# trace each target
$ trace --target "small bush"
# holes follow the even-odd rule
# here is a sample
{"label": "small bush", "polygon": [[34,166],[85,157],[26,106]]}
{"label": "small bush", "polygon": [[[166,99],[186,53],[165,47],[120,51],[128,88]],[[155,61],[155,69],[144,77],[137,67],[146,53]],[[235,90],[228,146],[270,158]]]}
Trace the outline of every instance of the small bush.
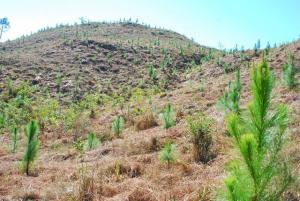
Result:
{"label": "small bush", "polygon": [[38,136],[39,130],[37,121],[34,120],[32,121],[26,125],[25,130],[24,128],[25,135],[27,139],[26,145],[26,149],[23,158],[23,162],[25,170],[27,175],[29,175],[29,169],[31,164],[33,163],[37,156],[38,149],[39,143]]}
{"label": "small bush", "polygon": [[161,117],[163,121],[163,128],[168,129],[174,125],[175,125],[174,114],[171,104],[167,104],[167,107],[166,105],[162,112]]}
{"label": "small bush", "polygon": [[117,116],[113,121],[112,124],[112,133],[116,135],[116,136],[120,136],[121,132],[122,132],[123,124],[123,118],[121,116]]}
{"label": "small bush", "polygon": [[94,132],[90,132],[86,141],[86,148],[90,150],[95,149],[100,142],[95,133]]}
{"label": "small bush", "polygon": [[190,117],[187,119],[187,123],[189,132],[192,137],[194,146],[194,158],[196,162],[201,162],[206,163],[210,160],[211,156],[212,135],[212,128],[211,130],[212,124],[212,119],[211,119],[207,117],[202,114],[198,114],[195,118]]}
{"label": "small bush", "polygon": [[170,142],[169,142],[165,144],[163,148],[160,152],[159,154],[159,158],[162,163],[167,163],[167,164],[169,168],[170,163],[174,162],[176,161],[176,157],[174,151],[175,146]]}

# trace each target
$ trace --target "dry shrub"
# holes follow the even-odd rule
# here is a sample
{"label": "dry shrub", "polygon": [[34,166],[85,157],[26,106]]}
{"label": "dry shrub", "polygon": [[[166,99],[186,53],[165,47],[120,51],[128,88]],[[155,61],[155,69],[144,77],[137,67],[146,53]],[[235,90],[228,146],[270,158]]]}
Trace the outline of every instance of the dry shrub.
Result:
{"label": "dry shrub", "polygon": [[74,120],[72,123],[73,140],[75,141],[79,138],[82,137],[81,135],[88,133],[89,123],[88,118],[83,114],[79,114]]}
{"label": "dry shrub", "polygon": [[139,118],[136,122],[135,126],[136,130],[145,130],[159,125],[158,124],[156,121],[152,112],[148,112],[146,113]]}
{"label": "dry shrub", "polygon": [[150,146],[149,147],[150,151],[156,151],[160,150],[161,147],[160,144],[159,140],[155,137],[152,137],[150,142]]}
{"label": "dry shrub", "polygon": [[184,114],[183,109],[181,108],[179,109],[177,109],[176,114],[176,122],[179,122],[182,118],[183,120]]}
{"label": "dry shrub", "polygon": [[118,180],[121,175],[126,175],[132,178],[140,176],[142,173],[143,168],[142,167],[140,163],[124,164],[119,163],[121,162],[115,162],[113,165],[108,167],[107,170],[108,173],[115,176]]}
{"label": "dry shrub", "polygon": [[78,194],[77,201],[91,201],[95,200],[95,195],[96,195],[94,183],[94,178],[90,176],[84,175],[82,175],[80,182],[79,190]]}
{"label": "dry shrub", "polygon": [[106,184],[104,186],[103,184],[101,191],[101,195],[105,197],[112,197],[116,195],[117,193],[118,195],[118,191],[117,188],[114,187],[110,185]]}
{"label": "dry shrub", "polygon": [[157,200],[154,196],[149,190],[140,188],[136,188],[128,197],[128,201],[157,201]]}

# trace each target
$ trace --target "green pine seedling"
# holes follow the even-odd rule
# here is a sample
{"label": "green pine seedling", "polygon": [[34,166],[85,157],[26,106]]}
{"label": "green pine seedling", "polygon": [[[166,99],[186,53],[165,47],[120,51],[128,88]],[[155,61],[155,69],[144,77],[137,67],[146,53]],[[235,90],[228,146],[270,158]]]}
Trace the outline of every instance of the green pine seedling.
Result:
{"label": "green pine seedling", "polygon": [[174,114],[172,107],[170,103],[168,104],[167,104],[163,110],[162,115],[161,113],[161,117],[163,121],[163,128],[168,129],[172,127],[174,124],[175,126],[175,121],[173,117],[173,112]]}
{"label": "green pine seedling", "polygon": [[294,57],[291,55],[290,54],[286,62],[283,64],[282,69],[282,79],[285,85],[290,89],[292,89],[296,87],[297,83],[297,81],[295,77],[296,73],[296,70],[294,62]]}
{"label": "green pine seedling", "polygon": [[86,141],[86,148],[89,150],[95,149],[100,142],[95,133],[94,132],[90,132]]}
{"label": "green pine seedling", "polygon": [[272,98],[271,93],[274,86],[274,77],[264,58],[261,63],[253,68],[251,74],[251,87],[252,99],[248,105],[248,110],[241,114],[231,113],[227,119],[227,125],[229,133],[234,139],[239,155],[238,159],[234,161],[229,169],[230,176],[224,181],[227,188],[225,194],[225,200],[234,201],[268,201],[281,200],[283,193],[293,180],[286,161],[281,158],[281,150],[285,140],[285,132],[288,125],[288,113],[286,104],[276,105],[272,104]]}
{"label": "green pine seedling", "polygon": [[14,125],[11,131],[12,148],[12,153],[15,153],[17,149],[18,145],[18,133],[16,125],[15,127]]}
{"label": "green pine seedling", "polygon": [[236,73],[236,78],[234,82],[230,82],[229,85],[227,92],[226,90],[223,96],[218,99],[217,105],[218,107],[224,109],[226,113],[234,112],[238,114],[239,114],[240,110],[240,106],[239,105],[241,89],[242,89],[240,79],[240,69],[238,69]]}
{"label": "green pine seedling", "polygon": [[29,170],[32,163],[33,163],[37,156],[38,149],[39,143],[38,136],[39,130],[37,121],[33,120],[27,124],[24,130],[26,138],[27,138],[26,143],[26,149],[23,158],[23,162],[24,166],[27,176],[29,175]]}
{"label": "green pine seedling", "polygon": [[122,132],[123,124],[123,120],[121,116],[117,116],[113,121],[112,126],[112,133],[116,135],[116,136],[120,136],[121,132]]}
{"label": "green pine seedling", "polygon": [[175,162],[176,160],[175,154],[174,152],[175,146],[170,142],[169,142],[165,144],[163,148],[160,152],[159,154],[159,158],[162,163],[167,163],[167,164],[169,168],[170,163]]}

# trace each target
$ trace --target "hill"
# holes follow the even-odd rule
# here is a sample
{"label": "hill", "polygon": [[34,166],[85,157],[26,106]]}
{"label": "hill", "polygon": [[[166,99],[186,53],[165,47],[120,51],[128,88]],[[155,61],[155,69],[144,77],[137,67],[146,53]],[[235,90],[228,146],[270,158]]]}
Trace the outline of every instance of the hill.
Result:
{"label": "hill", "polygon": [[[253,64],[259,62],[263,50],[223,51],[201,46],[181,35],[174,32],[130,23],[93,23],[75,26],[64,26],[45,30],[27,37],[0,44],[0,62],[3,66],[0,77],[1,83],[1,100],[0,109],[5,112],[7,124],[1,130],[0,142],[4,145],[0,148],[0,199],[9,200],[17,199],[30,200],[117,200],[139,201],[182,200],[214,200],[226,174],[225,169],[235,153],[233,141],[227,134],[224,123],[224,112],[217,107],[218,100],[234,79],[236,70],[240,68],[242,85],[241,100],[241,108],[245,109],[250,98],[250,70]],[[290,115],[289,138],[282,154],[290,157],[292,170],[295,175],[299,174],[300,108],[299,84],[291,91],[281,82],[282,66],[287,60],[288,55],[294,55],[294,63],[298,70],[300,66],[300,40],[269,49],[266,58],[277,80],[273,94],[276,103],[284,103],[288,105]],[[187,130],[187,118],[201,113],[211,120],[212,143],[208,161],[195,163],[193,141]],[[22,131],[23,126],[32,118],[38,119],[40,126],[40,147],[38,157],[33,167],[31,177],[23,174],[20,163],[25,147],[25,137]],[[160,158],[162,148],[167,142],[172,142],[174,146],[176,161],[169,164],[163,164]],[[14,123],[19,127],[19,147],[15,153],[11,153],[10,125]],[[284,200],[299,200],[300,185],[297,179],[284,195]],[[163,114],[170,103],[174,125],[168,129],[164,128]],[[92,149],[86,149],[86,143],[90,132],[94,132],[101,143]],[[119,137],[115,134],[112,123],[118,116],[123,118],[123,127]],[[300,82],[299,72],[295,79]],[[29,80],[28,84],[21,83]]]}

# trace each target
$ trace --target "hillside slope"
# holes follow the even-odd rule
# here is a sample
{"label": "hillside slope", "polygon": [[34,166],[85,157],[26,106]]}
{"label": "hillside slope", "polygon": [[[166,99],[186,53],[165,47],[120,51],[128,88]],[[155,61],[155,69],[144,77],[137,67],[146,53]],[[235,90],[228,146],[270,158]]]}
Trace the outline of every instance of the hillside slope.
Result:
{"label": "hillside slope", "polygon": [[[241,105],[244,109],[250,97],[250,67],[261,59],[259,55],[249,50],[243,52],[239,51],[229,53],[200,46],[180,35],[173,32],[155,29],[133,24],[97,24],[57,28],[38,33],[19,41],[17,40],[1,44],[0,64],[4,66],[0,77],[2,88],[1,101],[8,101],[4,98],[7,88],[6,83],[8,76],[18,83],[26,80],[35,85],[48,86],[52,96],[57,97],[57,77],[59,66],[63,75],[63,94],[65,102],[72,102],[75,89],[76,75],[80,76],[79,98],[86,92],[94,93],[99,92],[110,94],[114,91],[121,94],[130,88],[138,87],[137,93],[132,95],[123,104],[115,105],[113,101],[93,107],[95,113],[92,118],[90,110],[78,111],[69,130],[65,130],[62,122],[48,123],[39,138],[41,142],[39,153],[32,176],[26,176],[20,169],[20,161],[23,155],[25,139],[20,128],[19,148],[15,154],[10,152],[11,141],[9,131],[5,130],[0,137],[0,178],[0,199],[9,200],[17,199],[50,200],[91,200],[89,196],[93,195],[95,200],[120,201],[150,201],[183,200],[194,201],[215,200],[216,193],[222,184],[227,163],[234,155],[232,140],[226,133],[224,122],[224,112],[216,107],[216,103],[228,85],[234,78],[236,69],[240,67],[242,84]],[[288,90],[281,82],[281,67],[289,54],[295,55],[295,67],[300,68],[300,40],[270,50],[266,58],[276,77],[276,85],[273,95],[276,102],[286,103],[289,107],[290,115],[289,138],[283,154],[289,156],[295,177],[300,174],[300,90],[299,85],[293,90]],[[186,118],[198,112],[203,113],[213,119],[212,130],[213,144],[211,150],[212,154],[208,163],[196,163],[193,159],[193,143],[186,126]],[[166,142],[174,142],[177,161],[170,165],[162,164],[159,158],[159,152]],[[164,129],[161,112],[168,103],[172,104],[176,121],[175,125],[169,129]],[[85,143],[89,132],[94,132],[102,142],[93,150],[83,150],[80,143]],[[124,128],[119,138],[111,132],[112,122],[116,116],[122,116],[124,120]],[[299,200],[300,184],[296,177],[295,183],[285,195],[286,200]],[[146,65],[149,61],[153,63],[158,75],[158,80],[155,84],[148,74]],[[161,67],[166,51],[170,61],[165,69]],[[155,124],[148,127],[143,124],[149,120],[152,114]],[[158,87],[160,90],[149,95],[146,90]],[[300,72],[295,78],[300,83]],[[162,84],[167,75],[168,84]],[[82,36],[86,31],[88,36]]]}

